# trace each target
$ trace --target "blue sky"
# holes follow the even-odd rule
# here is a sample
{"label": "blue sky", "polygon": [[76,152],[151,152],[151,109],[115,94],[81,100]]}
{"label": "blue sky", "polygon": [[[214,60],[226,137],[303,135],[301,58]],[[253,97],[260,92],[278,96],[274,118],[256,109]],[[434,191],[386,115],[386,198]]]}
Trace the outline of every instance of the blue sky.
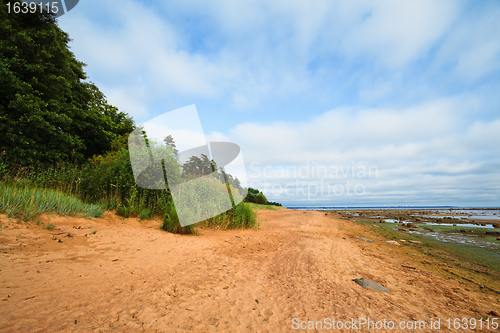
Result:
{"label": "blue sky", "polygon": [[289,205],[433,205],[500,206],[500,3],[496,1],[184,1],[107,1],[85,0],[59,19],[59,25],[74,40],[70,45],[77,58],[86,63],[87,76],[105,93],[110,103],[133,116],[138,124],[168,111],[195,104],[208,140],[230,141],[240,145],[246,166],[249,185],[263,190],[269,199]]}

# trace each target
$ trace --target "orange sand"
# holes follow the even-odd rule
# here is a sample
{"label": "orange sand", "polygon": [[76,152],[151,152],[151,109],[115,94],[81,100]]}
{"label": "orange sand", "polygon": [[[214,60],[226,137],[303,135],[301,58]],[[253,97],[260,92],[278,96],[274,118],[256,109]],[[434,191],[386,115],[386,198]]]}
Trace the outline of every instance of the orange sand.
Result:
{"label": "orange sand", "polygon": [[[69,218],[43,215],[40,221],[55,223],[57,230],[48,231],[35,223],[9,221],[5,215],[0,215],[0,222],[4,227],[0,234],[0,332],[298,332],[315,330],[292,330],[294,317],[304,321],[320,321],[326,318],[345,321],[365,317],[374,321],[391,320],[395,322],[421,320],[429,324],[431,319],[441,318],[441,331],[447,331],[444,320],[448,318],[478,318],[493,310],[499,312],[500,296],[471,289],[455,281],[421,269],[405,268],[411,255],[405,255],[403,249],[413,244],[396,246],[374,238],[374,243],[359,241],[356,235],[363,227],[319,212],[284,210],[259,210],[260,229],[224,231],[203,229],[198,236],[183,236],[170,234],[159,229],[160,221],[142,221],[120,218],[109,212],[101,219]],[[391,294],[366,291],[351,280],[360,276],[374,280],[391,290]],[[69,231],[74,237],[64,237]],[[52,240],[53,236],[63,241]]]}

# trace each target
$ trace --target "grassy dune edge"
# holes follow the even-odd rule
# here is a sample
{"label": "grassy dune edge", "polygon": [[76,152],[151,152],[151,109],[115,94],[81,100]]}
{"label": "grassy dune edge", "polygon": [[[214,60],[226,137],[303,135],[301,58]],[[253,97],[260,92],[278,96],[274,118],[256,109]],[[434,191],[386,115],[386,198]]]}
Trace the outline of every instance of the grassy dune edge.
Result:
{"label": "grassy dune edge", "polygon": [[0,184],[0,212],[4,213],[10,218],[18,218],[25,221],[31,220],[40,214],[49,212],[64,215],[72,216],[81,215],[84,217],[101,217],[104,211],[104,206],[97,204],[88,204],[76,197],[56,190],[24,187],[17,187],[14,185]]}

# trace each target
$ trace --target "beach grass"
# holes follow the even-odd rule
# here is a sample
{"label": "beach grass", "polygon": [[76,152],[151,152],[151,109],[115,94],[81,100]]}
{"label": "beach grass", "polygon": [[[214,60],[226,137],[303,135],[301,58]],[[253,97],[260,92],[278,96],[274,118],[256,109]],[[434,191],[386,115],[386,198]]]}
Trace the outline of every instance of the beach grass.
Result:
{"label": "beach grass", "polygon": [[52,223],[47,223],[49,224],[44,224],[43,227],[44,229],[49,230],[55,230],[56,228],[56,226]]}
{"label": "beach grass", "polygon": [[33,188],[26,186],[17,186],[14,184],[4,183],[0,183],[0,212],[4,213],[10,218],[19,218],[25,221],[32,220],[38,215],[44,213],[55,213],[60,215],[73,216],[80,215],[84,217],[101,217],[104,211],[104,206],[97,204],[87,204],[75,196],[51,189],[37,188]]}
{"label": "beach grass", "polygon": [[369,231],[372,235],[381,237],[388,240],[420,241],[423,244],[411,244],[412,250],[415,250],[418,255],[417,259],[422,263],[435,262],[436,264],[425,267],[439,271],[445,275],[456,278],[460,278],[466,281],[475,283],[477,285],[489,285],[495,290],[500,289],[500,251],[472,244],[467,244],[451,242],[442,242],[431,236],[401,232],[390,227],[383,227],[374,228],[372,222],[355,220],[354,222],[366,226],[370,226]]}
{"label": "beach grass", "polygon": [[267,205],[252,203],[247,203],[250,207],[256,210],[263,210],[261,209],[268,210],[276,210],[278,209],[277,206],[271,205]]}
{"label": "beach grass", "polygon": [[162,223],[161,228],[162,229],[169,232],[181,234],[198,234],[198,228],[210,228],[224,230],[231,229],[254,228],[258,228],[259,224],[256,218],[256,214],[250,206],[249,204],[242,202],[231,209],[223,213],[198,223],[182,227],[180,224],[173,202],[170,202]]}
{"label": "beach grass", "polygon": [[237,205],[231,209],[225,212],[200,223],[201,226],[214,228],[217,229],[231,229],[254,228],[258,228],[259,225],[256,219],[256,213],[248,203],[241,202]]}

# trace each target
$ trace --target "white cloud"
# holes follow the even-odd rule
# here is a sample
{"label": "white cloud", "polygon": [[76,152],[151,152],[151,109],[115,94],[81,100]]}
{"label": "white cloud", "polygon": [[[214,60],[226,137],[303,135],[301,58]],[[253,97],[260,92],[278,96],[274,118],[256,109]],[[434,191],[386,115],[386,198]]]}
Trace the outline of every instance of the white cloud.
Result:
{"label": "white cloud", "polygon": [[425,56],[430,47],[444,34],[456,18],[458,13],[458,3],[453,1],[425,1],[416,0],[403,2],[391,1],[381,1],[371,2],[364,10],[361,20],[342,41],[342,50],[349,56],[371,56],[379,62],[390,68],[395,68],[403,66],[410,62]]}
{"label": "white cloud", "polygon": [[381,82],[383,83],[374,84],[368,89],[361,90],[359,93],[359,96],[362,102],[369,103],[379,100],[390,95],[393,91],[393,86],[391,82]]}
{"label": "white cloud", "polygon": [[298,123],[279,123],[264,125],[256,123],[246,123],[238,126],[231,132],[235,139],[254,148],[255,154],[260,159],[266,157],[273,163],[284,159],[299,160],[316,156],[322,156],[327,152],[334,158],[339,158],[339,154],[345,154],[350,157],[354,152],[358,152],[359,157],[380,154],[385,157],[393,156],[414,155],[421,142],[427,142],[431,139],[443,137],[464,126],[461,121],[459,115],[465,113],[461,104],[467,104],[459,100],[450,99],[434,101],[410,108],[402,109],[388,109],[384,108],[368,109],[341,108],[329,111],[306,122]]}
{"label": "white cloud", "polygon": [[500,68],[500,39],[495,41],[489,41],[477,46],[470,50],[466,51],[459,57],[457,67],[458,76],[459,75],[466,78],[466,79],[474,81],[486,75],[499,70]]}
{"label": "white cloud", "polygon": [[[232,132],[232,140],[241,144],[247,165],[250,185],[265,187],[272,200],[278,200],[279,196],[271,191],[272,186],[283,191],[286,185],[295,190],[305,186],[309,190],[329,185],[347,186],[359,184],[366,190],[386,195],[394,191],[415,199],[424,193],[440,195],[434,188],[448,189],[452,188],[459,191],[474,190],[474,184],[485,183],[488,176],[490,184],[500,184],[500,176],[482,173],[499,163],[500,119],[468,123],[460,120],[460,115],[465,116],[471,111],[466,106],[472,105],[466,99],[454,98],[446,100],[440,100],[405,109],[379,109],[355,110],[343,109],[333,110],[306,122],[267,124],[247,123],[237,126]],[[294,194],[281,199],[291,202],[306,199],[305,193],[292,191]],[[359,177],[358,168],[367,170],[371,167],[378,172],[371,177]],[[313,168],[326,168],[328,176],[322,178],[314,175]],[[341,170],[338,177],[332,176],[331,170]],[[306,175],[296,171],[302,168],[311,172]],[[320,200],[319,196],[314,196],[314,200]],[[339,198],[325,196],[331,200]],[[282,170],[288,170],[284,176]],[[356,168],[356,173],[350,173]]]}
{"label": "white cloud", "polygon": [[[225,87],[224,81],[229,80],[236,74],[235,70],[230,68],[230,59],[225,57],[214,59],[205,56],[189,53],[182,49],[183,41],[179,40],[180,36],[174,27],[160,17],[154,10],[136,2],[130,0],[126,1],[111,1],[97,7],[118,23],[119,29],[116,25],[109,26],[107,22],[100,22],[86,15],[76,13],[71,19],[61,21],[61,26],[70,32],[70,36],[79,42],[73,44],[74,51],[85,62],[89,64],[89,72],[107,73],[104,78],[100,75],[100,80],[106,85],[114,85],[126,90],[137,84],[138,80],[145,81],[155,98],[161,97],[157,94],[174,94],[204,96],[212,96]],[[89,6],[97,6],[96,2],[91,1]],[[151,96],[140,96],[144,99],[151,98]],[[85,31],[77,27],[86,27]]]}
{"label": "white cloud", "polygon": [[222,133],[218,132],[211,132],[210,134],[206,135],[205,134],[207,142],[231,142],[231,139],[226,135]]}
{"label": "white cloud", "polygon": [[[178,3],[148,3],[131,0],[87,1],[59,19],[61,27],[76,41],[71,46],[78,59],[87,63],[90,77],[108,97],[110,103],[141,121],[165,112],[165,108],[204,103],[214,110],[207,128],[209,141],[228,141],[240,144],[246,163],[260,162],[262,167],[283,165],[300,166],[308,161],[327,166],[369,165],[379,167],[381,178],[361,180],[374,200],[376,191],[383,199],[406,194],[414,200],[427,189],[437,188],[451,197],[449,188],[471,191],[472,183],[487,184],[485,175],[500,163],[492,156],[498,153],[500,127],[497,112],[500,100],[494,96],[500,65],[500,8],[497,3],[441,1],[303,1],[213,1],[190,0]],[[498,178],[493,177],[490,190],[498,192]],[[243,110],[232,117],[229,112]]]}
{"label": "white cloud", "polygon": [[483,77],[496,72],[500,69],[500,41],[498,37],[500,34],[500,8],[494,3],[489,3],[485,2],[484,6],[480,6],[463,19],[450,30],[442,45],[439,49],[436,57],[430,70],[435,71],[440,67],[445,68],[451,67],[453,70],[453,75],[452,79],[461,80],[469,83],[477,81]]}
{"label": "white cloud", "polygon": [[122,112],[125,112],[131,116],[136,120],[143,118],[147,118],[149,116],[149,112],[146,106],[142,102],[142,97],[145,93],[138,88],[130,90],[132,91],[121,89],[111,88],[107,89],[104,87],[100,88],[107,92],[107,99],[110,104],[114,106],[119,106],[119,110]]}

